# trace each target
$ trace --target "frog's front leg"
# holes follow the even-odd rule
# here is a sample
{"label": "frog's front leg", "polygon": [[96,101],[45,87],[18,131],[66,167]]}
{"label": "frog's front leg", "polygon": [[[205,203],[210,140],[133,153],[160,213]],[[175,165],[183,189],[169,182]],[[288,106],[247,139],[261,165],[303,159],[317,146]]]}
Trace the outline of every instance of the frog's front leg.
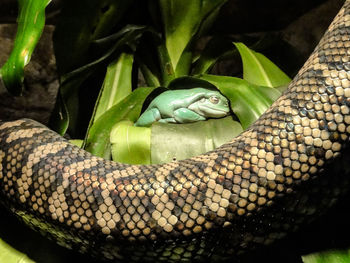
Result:
{"label": "frog's front leg", "polygon": [[206,118],[198,114],[197,113],[186,108],[180,108],[174,111],[174,119],[175,119],[177,123],[189,123],[199,121],[206,120]]}
{"label": "frog's front leg", "polygon": [[157,121],[161,119],[161,115],[158,109],[156,108],[152,108],[147,110],[142,114],[134,125],[136,126],[145,127],[151,126],[152,123]]}

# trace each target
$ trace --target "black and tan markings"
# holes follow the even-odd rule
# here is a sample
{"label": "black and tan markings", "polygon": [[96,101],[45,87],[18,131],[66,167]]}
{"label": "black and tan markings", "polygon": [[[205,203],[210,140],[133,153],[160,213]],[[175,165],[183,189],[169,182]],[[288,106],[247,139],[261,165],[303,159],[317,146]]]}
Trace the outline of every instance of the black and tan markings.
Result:
{"label": "black and tan markings", "polygon": [[339,170],[333,173],[323,173],[329,163],[338,170],[344,166],[335,165],[348,143],[350,130],[350,2],[346,1],[345,5],[336,18],[315,51],[296,77],[286,93],[250,128],[235,139],[212,152],[190,159],[157,166],[142,166],[119,164],[98,158],[70,144],[64,139],[35,122],[30,120],[0,123],[0,186],[1,202],[31,226],[64,246],[115,261],[193,261],[224,258],[236,255],[258,244],[268,244],[297,229],[300,224],[308,222],[335,202],[349,183],[345,175],[348,171]]}

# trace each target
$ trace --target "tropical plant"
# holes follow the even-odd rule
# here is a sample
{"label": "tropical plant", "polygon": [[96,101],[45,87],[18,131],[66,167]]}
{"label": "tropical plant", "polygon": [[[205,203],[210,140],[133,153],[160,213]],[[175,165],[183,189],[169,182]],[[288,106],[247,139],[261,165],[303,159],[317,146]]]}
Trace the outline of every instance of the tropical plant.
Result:
{"label": "tropical plant", "polygon": [[[185,158],[215,148],[224,142],[218,137],[226,139],[238,134],[252,123],[281,93],[276,87],[284,86],[291,80],[269,60],[262,55],[253,51],[242,43],[234,43],[228,38],[212,37],[200,54],[196,49],[197,43],[207,32],[226,0],[205,1],[197,0],[191,2],[167,0],[139,2],[135,1],[103,1],[78,1],[64,5],[59,23],[56,28],[54,41],[57,65],[61,83],[55,109],[51,118],[50,126],[62,135],[67,132],[76,139],[84,139],[82,147],[94,154],[108,159],[111,155],[111,145],[113,145],[113,160],[131,163],[152,163],[169,161],[171,157],[170,147],[160,151],[160,138],[173,130],[164,128],[164,125],[156,124],[151,128],[138,128],[132,126],[140,114],[146,98],[151,98],[165,89],[190,88],[196,86],[214,86],[230,100],[232,112],[236,115],[237,119],[219,120],[192,125],[184,144],[189,143],[193,144],[193,137],[189,134],[203,134],[199,141],[211,140],[213,135],[216,139],[205,147],[183,147],[184,151],[177,154],[177,158]],[[45,4],[41,1],[20,1],[19,29],[14,49],[9,59],[0,72],[8,90],[15,95],[21,94],[23,71],[43,27],[43,23],[33,23],[34,14],[38,13],[43,22]],[[238,49],[243,61],[243,79],[210,75],[210,70],[221,57],[235,54]],[[125,19],[126,13],[130,17],[132,3],[144,5],[149,11],[141,23]],[[144,81],[142,88],[137,78],[141,73]],[[207,133],[198,133],[203,127],[207,127]],[[218,132],[219,129],[227,131],[225,136]],[[22,50],[30,50],[24,58]],[[179,125],[176,129],[180,131],[183,127]],[[154,156],[167,156],[160,159]],[[27,41],[34,37],[35,41]],[[32,24],[36,26],[23,26]],[[132,149],[134,154],[129,154]]]}

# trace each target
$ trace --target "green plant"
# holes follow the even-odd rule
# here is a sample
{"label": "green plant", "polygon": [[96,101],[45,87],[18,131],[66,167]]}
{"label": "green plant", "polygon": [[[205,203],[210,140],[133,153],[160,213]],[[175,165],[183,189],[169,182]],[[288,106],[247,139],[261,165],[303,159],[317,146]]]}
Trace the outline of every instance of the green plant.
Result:
{"label": "green plant", "polygon": [[[60,76],[60,88],[55,108],[50,123],[51,128],[62,134],[67,132],[76,139],[81,139],[86,131],[82,147],[94,154],[108,159],[111,155],[110,134],[114,126],[122,127],[118,123],[126,120],[135,122],[140,114],[144,100],[159,87],[169,88],[189,88],[196,85],[203,86],[214,84],[230,101],[233,113],[237,116],[237,120],[230,120],[236,125],[232,134],[236,135],[255,121],[280,94],[278,87],[287,85],[290,80],[286,75],[264,56],[251,50],[242,43],[234,43],[230,40],[213,36],[201,53],[196,50],[196,44],[207,32],[220,10],[227,0],[206,1],[202,0],[188,1],[161,0],[142,3],[149,11],[143,23],[131,24],[124,17],[131,12],[130,7],[135,1],[100,1],[94,0],[87,3],[80,1],[65,4],[62,11],[61,19],[57,26],[54,41],[58,72]],[[134,136],[128,136],[128,141],[124,143],[126,137],[119,133],[111,139],[114,145],[113,158],[117,161],[154,163],[151,157],[158,148],[156,141],[150,139],[151,132],[144,129],[128,127]],[[35,42],[31,42],[31,32],[35,32],[36,42],[43,25],[28,26],[18,31],[16,44],[9,60],[0,72],[9,91],[16,95],[20,93],[24,66],[22,54],[30,41],[30,51],[34,50]],[[220,58],[237,52],[241,55],[243,64],[243,79],[211,75],[210,70]],[[20,19],[29,18],[21,24],[33,24],[32,14],[37,13],[43,21],[43,4],[39,1],[28,1],[26,5],[21,6]],[[147,154],[141,159],[129,154],[125,147],[130,148],[130,144],[134,144],[136,152],[146,145]],[[226,121],[215,120],[210,133],[216,135],[215,129],[221,125],[229,127]],[[141,72],[147,88],[139,88],[137,78]],[[187,157],[199,152],[195,151],[181,157]],[[85,98],[87,93],[97,101]],[[11,65],[16,65],[16,70],[10,70]],[[210,150],[217,145],[215,144],[204,150]],[[207,134],[200,139],[206,140]],[[152,129],[152,135],[158,129]],[[199,127],[206,124],[200,122]],[[170,161],[164,159],[157,162]],[[162,133],[167,133],[163,128]],[[133,138],[137,138],[137,144]]]}

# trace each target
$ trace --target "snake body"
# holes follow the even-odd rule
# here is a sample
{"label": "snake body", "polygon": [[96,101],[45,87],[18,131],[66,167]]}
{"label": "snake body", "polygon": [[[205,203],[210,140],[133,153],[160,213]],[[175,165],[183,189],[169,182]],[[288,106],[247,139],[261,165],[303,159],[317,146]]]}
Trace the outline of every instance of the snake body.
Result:
{"label": "snake body", "polygon": [[117,163],[96,157],[75,146],[37,122],[26,119],[9,122],[0,122],[0,202],[29,225],[61,245],[111,261],[183,261],[218,260],[232,257],[260,244],[269,244],[295,230],[302,224],[309,222],[323,212],[339,198],[349,184],[347,165],[343,165],[349,139],[350,125],[350,4],[348,0],[330,26],[314,52],[283,95],[247,130],[230,142],[210,152],[193,158],[160,165],[142,166]]}

